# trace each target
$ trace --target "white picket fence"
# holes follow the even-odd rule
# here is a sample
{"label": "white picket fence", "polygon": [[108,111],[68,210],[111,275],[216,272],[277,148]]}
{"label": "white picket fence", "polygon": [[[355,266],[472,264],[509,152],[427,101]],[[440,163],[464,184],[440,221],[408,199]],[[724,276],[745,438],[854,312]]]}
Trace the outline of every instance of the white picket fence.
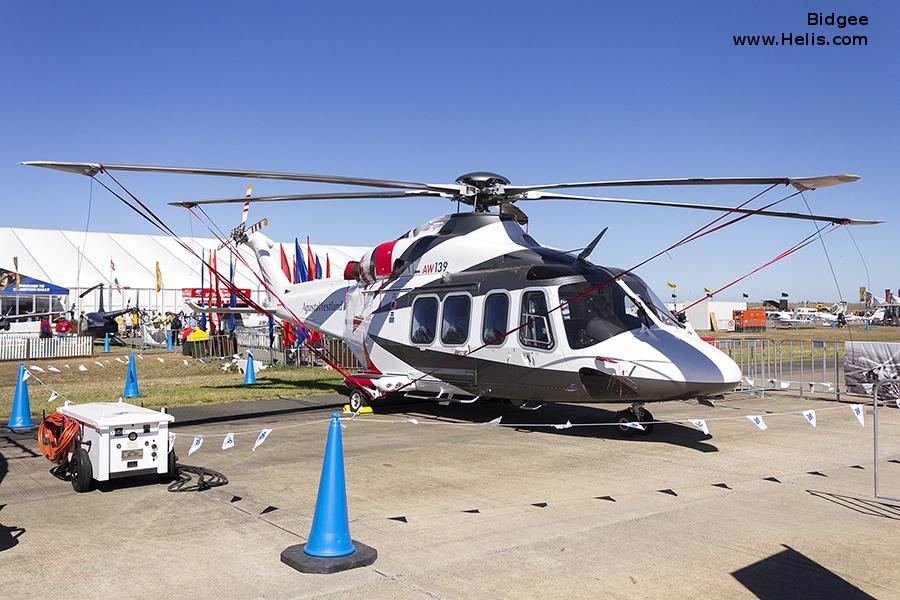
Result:
{"label": "white picket fence", "polygon": [[73,336],[46,338],[41,338],[35,334],[1,334],[0,339],[0,361],[11,360],[46,359],[53,358],[93,356],[93,338],[86,336]]}

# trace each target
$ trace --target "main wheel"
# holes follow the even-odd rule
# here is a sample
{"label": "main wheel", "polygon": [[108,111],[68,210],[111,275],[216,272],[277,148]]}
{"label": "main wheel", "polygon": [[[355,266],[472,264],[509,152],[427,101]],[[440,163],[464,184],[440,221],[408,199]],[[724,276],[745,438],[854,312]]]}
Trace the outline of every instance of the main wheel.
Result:
{"label": "main wheel", "polygon": [[639,420],[633,410],[629,408],[630,409],[623,410],[617,413],[616,421],[618,425],[617,429],[622,437],[633,437],[640,431],[627,425],[627,423],[631,423]]}
{"label": "main wheel", "polygon": [[354,388],[351,392],[349,398],[349,405],[352,412],[357,412],[363,407],[367,405],[368,399],[367,395],[359,388]]}
{"label": "main wheel", "polygon": [[654,427],[654,423],[651,422],[655,420],[652,414],[649,410],[643,409],[641,418],[639,420],[643,423],[644,430],[637,430],[640,435],[649,435],[653,431]]}
{"label": "main wheel", "polygon": [[75,492],[82,493],[90,490],[92,483],[92,467],[89,456],[87,451],[79,447],[73,453],[69,466],[72,485]]}

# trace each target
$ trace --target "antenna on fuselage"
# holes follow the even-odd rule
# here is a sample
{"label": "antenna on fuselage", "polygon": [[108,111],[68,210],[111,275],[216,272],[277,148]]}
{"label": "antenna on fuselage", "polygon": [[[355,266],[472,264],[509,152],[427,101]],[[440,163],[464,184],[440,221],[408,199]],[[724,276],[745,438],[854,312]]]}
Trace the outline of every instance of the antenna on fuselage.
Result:
{"label": "antenna on fuselage", "polygon": [[576,262],[585,262],[597,245],[608,229],[606,226],[591,242],[591,243],[582,250],[576,258]]}

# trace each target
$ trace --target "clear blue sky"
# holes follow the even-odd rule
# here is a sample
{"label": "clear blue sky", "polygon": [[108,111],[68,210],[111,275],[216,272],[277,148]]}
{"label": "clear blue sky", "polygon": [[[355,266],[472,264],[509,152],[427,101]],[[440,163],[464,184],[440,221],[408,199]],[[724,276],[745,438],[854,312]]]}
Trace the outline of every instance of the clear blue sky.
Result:
{"label": "clear blue sky", "polygon": [[[731,35],[809,32],[803,2],[406,2],[276,2],[142,3],[10,3],[4,7],[4,34],[0,39],[3,91],[0,97],[0,175],[3,181],[3,225],[84,229],[89,179],[18,166],[20,160],[64,160],[273,169],[442,182],[472,170],[494,170],[522,184],[604,178],[858,173],[861,182],[806,194],[815,212],[887,220],[887,224],[854,230],[877,290],[900,287],[897,186],[900,151],[900,11],[896,2],[829,2],[828,10],[869,16],[867,47],[736,48]],[[627,268],[710,219],[710,214],[676,210],[556,202],[528,204],[532,234],[545,244],[567,248],[585,245],[604,225],[611,228],[592,258]],[[812,232],[811,223],[754,218],[647,265],[638,272],[664,296],[666,280],[679,283],[679,299],[688,300],[756,266]],[[310,234],[315,242],[373,246],[453,207],[438,199],[254,206],[250,218],[270,217],[272,237],[285,240]],[[748,291],[755,299],[789,291],[792,299],[837,297],[820,245],[815,245],[761,273],[723,299]],[[188,214],[164,204],[173,199],[242,195],[245,182],[229,179],[123,174],[123,180],[183,233],[189,233]],[[825,238],[845,296],[852,300],[866,280],[859,258],[845,230]],[[105,192],[95,194],[92,230],[151,232],[148,226]],[[615,190],[624,196],[739,204],[751,188]],[[256,181],[256,194],[323,190],[327,187]],[[219,207],[210,211],[225,227],[237,222],[240,207]],[[805,210],[799,197],[782,205],[785,210]],[[820,28],[815,32],[832,37],[837,28]]]}

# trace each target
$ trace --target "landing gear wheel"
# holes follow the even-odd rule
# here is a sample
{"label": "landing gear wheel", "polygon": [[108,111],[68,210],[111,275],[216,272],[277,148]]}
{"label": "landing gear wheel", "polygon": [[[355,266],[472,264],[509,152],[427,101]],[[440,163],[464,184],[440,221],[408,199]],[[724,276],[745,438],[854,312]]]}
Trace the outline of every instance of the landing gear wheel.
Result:
{"label": "landing gear wheel", "polygon": [[72,486],[75,492],[82,493],[90,490],[92,483],[92,467],[89,456],[87,451],[79,447],[74,452],[69,464],[69,470]]}
{"label": "landing gear wheel", "polygon": [[351,392],[349,398],[349,405],[352,412],[358,412],[363,407],[368,405],[368,397],[363,391],[358,388],[354,388]]}
{"label": "landing gear wheel", "polygon": [[635,413],[632,409],[627,409],[619,412],[616,417],[616,422],[619,424],[617,428],[620,435],[627,438],[632,437],[638,434],[640,431],[625,424],[639,421]]}
{"label": "landing gear wheel", "polygon": [[643,409],[642,414],[639,420],[643,424],[644,430],[637,430],[638,434],[643,435],[648,435],[653,432],[654,427],[654,423],[651,422],[655,420],[651,412],[647,409]]}

